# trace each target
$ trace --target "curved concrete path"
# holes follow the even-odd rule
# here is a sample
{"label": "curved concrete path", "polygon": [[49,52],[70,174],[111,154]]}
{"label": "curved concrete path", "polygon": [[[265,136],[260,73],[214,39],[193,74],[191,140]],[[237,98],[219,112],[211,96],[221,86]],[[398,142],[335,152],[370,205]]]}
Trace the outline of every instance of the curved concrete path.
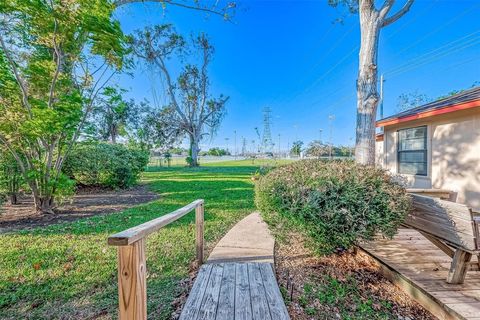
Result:
{"label": "curved concrete path", "polygon": [[274,239],[269,230],[266,223],[263,221],[258,212],[254,212],[243,219],[239,222],[220,240],[207,259],[207,263],[240,262],[264,262],[273,264],[274,260]]}

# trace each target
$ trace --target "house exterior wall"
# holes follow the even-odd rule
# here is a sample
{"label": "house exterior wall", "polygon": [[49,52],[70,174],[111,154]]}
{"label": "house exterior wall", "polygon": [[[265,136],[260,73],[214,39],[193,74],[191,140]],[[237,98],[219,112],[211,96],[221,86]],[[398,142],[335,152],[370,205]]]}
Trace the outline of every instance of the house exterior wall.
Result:
{"label": "house exterior wall", "polygon": [[398,173],[397,158],[397,130],[427,125],[427,155],[428,171],[427,176],[409,175],[401,174],[409,188],[422,188],[447,189],[456,192],[456,201],[468,205],[476,210],[480,210],[480,108],[470,110],[460,111],[424,119],[397,124],[385,128],[383,141],[377,141],[377,162],[380,165],[394,173]]}

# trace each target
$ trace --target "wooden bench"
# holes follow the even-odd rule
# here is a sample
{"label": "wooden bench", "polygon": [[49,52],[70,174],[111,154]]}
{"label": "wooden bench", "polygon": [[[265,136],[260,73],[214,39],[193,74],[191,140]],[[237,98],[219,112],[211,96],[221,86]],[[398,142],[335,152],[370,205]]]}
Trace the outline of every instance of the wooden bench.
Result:
{"label": "wooden bench", "polygon": [[480,255],[479,228],[480,219],[475,218],[470,208],[463,204],[415,194],[411,194],[413,201],[413,210],[407,217],[405,221],[405,226],[415,229],[445,253],[452,258],[451,266],[447,278],[447,283],[454,284],[460,284],[464,281],[467,270],[472,263],[470,261],[473,255]]}

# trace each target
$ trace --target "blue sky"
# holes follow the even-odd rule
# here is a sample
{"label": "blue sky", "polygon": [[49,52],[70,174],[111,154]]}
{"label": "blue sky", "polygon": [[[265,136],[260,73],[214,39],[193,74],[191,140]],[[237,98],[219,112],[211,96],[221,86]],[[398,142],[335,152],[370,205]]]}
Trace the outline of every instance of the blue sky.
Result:
{"label": "blue sky", "polygon": [[[355,82],[357,74],[358,48],[360,39],[358,15],[345,15],[343,24],[332,22],[345,13],[327,5],[327,0],[297,1],[238,1],[239,7],[232,24],[220,18],[172,6],[163,11],[160,5],[142,3],[125,6],[117,10],[116,14],[126,34],[152,24],[173,23],[180,34],[207,32],[216,48],[215,58],[210,67],[212,93],[231,96],[227,107],[228,113],[215,137],[203,140],[203,150],[212,146],[226,146],[225,138],[229,138],[229,148],[233,149],[234,133],[236,129],[239,150],[241,137],[256,139],[254,128],[262,126],[262,109],[268,105],[272,110],[272,135],[276,144],[280,133],[280,147],[284,149],[296,139],[308,142],[319,137],[321,128],[323,140],[330,140],[329,115],[336,115],[332,123],[334,144],[351,144],[354,136],[356,103],[355,94]],[[417,91],[433,99],[456,89],[468,88],[480,78],[480,0],[416,0],[409,13],[394,24],[382,29],[379,48],[379,72],[385,74],[384,95],[385,116],[395,113],[399,94]],[[115,80],[123,87],[129,89],[129,95],[137,100],[147,99],[153,101],[153,94],[163,101],[161,85],[154,73],[139,65],[132,77],[122,76]]]}

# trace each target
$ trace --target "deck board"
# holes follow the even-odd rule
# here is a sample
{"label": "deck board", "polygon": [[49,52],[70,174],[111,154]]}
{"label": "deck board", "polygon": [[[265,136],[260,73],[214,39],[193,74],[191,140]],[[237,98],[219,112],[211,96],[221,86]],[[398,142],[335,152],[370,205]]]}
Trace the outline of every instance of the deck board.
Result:
{"label": "deck board", "polygon": [[447,284],[446,280],[451,261],[449,257],[415,230],[402,228],[392,240],[380,240],[361,245],[366,252],[375,258],[384,266],[383,270],[386,275],[416,299],[440,319],[465,319],[472,320],[480,318],[480,271],[468,271],[465,280],[464,284]]}
{"label": "deck board", "polygon": [[271,319],[286,320],[290,319],[278,286],[271,263],[219,263],[217,264],[209,264],[202,266],[180,316],[180,320],[251,320],[255,319],[266,320]]}

